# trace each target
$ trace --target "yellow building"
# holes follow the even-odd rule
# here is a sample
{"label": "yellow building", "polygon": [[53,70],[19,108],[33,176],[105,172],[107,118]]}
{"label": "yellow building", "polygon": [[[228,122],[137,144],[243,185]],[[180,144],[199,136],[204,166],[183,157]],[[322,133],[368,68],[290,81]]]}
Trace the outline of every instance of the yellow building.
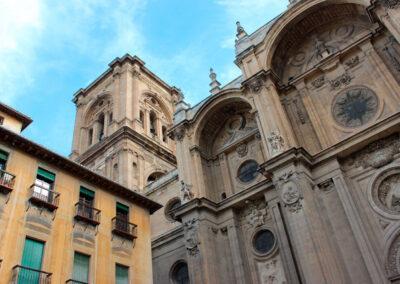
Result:
{"label": "yellow building", "polygon": [[37,144],[21,136],[20,132],[31,123],[31,119],[5,105],[0,103],[0,261],[0,283],[152,283],[150,214],[162,207],[157,203],[143,196]]}

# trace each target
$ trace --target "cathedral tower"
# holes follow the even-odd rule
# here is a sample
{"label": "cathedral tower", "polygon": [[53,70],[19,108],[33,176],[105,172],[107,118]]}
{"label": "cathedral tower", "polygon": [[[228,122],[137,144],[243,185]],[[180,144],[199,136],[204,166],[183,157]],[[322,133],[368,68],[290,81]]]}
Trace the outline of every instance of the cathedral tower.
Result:
{"label": "cathedral tower", "polygon": [[109,64],[109,68],[86,88],[78,90],[73,100],[76,105],[76,116],[71,158],[76,161],[127,187],[137,190],[156,180],[162,175],[176,167],[175,148],[174,142],[167,137],[167,129],[172,125],[172,117],[175,110],[175,104],[181,97],[179,89],[170,86],[145,67],[145,63],[140,58],[127,54],[121,58],[116,58]]}

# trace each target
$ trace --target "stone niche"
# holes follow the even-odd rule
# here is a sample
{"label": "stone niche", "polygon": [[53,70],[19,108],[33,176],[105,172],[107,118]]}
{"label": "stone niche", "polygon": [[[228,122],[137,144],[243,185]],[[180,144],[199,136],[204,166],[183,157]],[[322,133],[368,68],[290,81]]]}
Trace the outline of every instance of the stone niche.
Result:
{"label": "stone niche", "polygon": [[256,171],[255,163],[259,163],[263,160],[262,153],[262,147],[258,131],[256,120],[253,113],[251,113],[251,106],[247,103],[242,101],[240,102],[231,102],[217,108],[211,110],[201,131],[199,146],[204,177],[206,184],[208,197],[214,201],[219,201],[254,184],[260,177]]}

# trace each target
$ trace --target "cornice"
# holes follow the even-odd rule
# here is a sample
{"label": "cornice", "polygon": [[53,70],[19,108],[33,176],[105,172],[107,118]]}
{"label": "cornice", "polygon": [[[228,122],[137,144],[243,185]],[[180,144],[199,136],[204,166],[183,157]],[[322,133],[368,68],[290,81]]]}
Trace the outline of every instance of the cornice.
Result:
{"label": "cornice", "polygon": [[15,118],[21,122],[22,122],[22,130],[24,130],[32,121],[32,119],[31,118],[16,110],[7,105],[4,104],[0,102],[0,111],[1,111]]}
{"label": "cornice", "polygon": [[127,188],[98,174],[79,164],[47,149],[42,146],[31,141],[21,136],[2,127],[0,127],[0,141],[8,145],[12,148],[18,150],[57,167],[85,181],[98,186],[102,189],[111,192],[111,194],[119,196],[134,203],[139,204],[143,207],[148,209],[151,214],[159,209],[163,206],[155,202],[142,195]]}
{"label": "cornice", "polygon": [[77,162],[84,164],[88,163],[105,149],[109,148],[124,139],[128,139],[141,146],[145,149],[156,154],[156,155],[164,160],[169,163],[176,166],[176,158],[174,154],[160,145],[143,135],[139,133],[127,126],[123,126],[111,135],[112,136],[107,137],[102,141],[94,145],[76,159]]}

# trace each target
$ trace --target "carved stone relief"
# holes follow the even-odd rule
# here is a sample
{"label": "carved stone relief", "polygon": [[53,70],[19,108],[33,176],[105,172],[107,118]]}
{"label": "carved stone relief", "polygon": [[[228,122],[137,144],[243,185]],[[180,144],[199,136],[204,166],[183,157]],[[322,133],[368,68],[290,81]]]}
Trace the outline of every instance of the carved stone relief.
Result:
{"label": "carved stone relief", "polygon": [[400,72],[400,53],[399,49],[400,49],[399,45],[393,36],[390,36],[388,41],[386,45],[383,49],[387,58],[388,58],[390,63],[397,72]]}
{"label": "carved stone relief", "polygon": [[302,196],[300,191],[297,185],[294,180],[296,174],[291,171],[289,171],[280,176],[277,181],[278,187],[280,188],[281,194],[281,199],[283,202],[285,207],[287,207],[290,212],[295,213],[299,212],[302,208],[302,206],[301,202]]}
{"label": "carved stone relief", "polygon": [[267,204],[266,204],[265,200],[258,200],[254,201],[248,200],[246,202],[246,207],[241,211],[240,216],[243,226],[244,226],[248,229],[256,228],[265,224],[266,221],[269,217]]}
{"label": "carved stone relief", "polygon": [[395,134],[388,137],[374,142],[368,145],[359,151],[353,154],[342,162],[345,170],[347,170],[353,167],[357,167],[368,168],[368,167],[379,168],[392,162],[396,154],[400,153],[400,143],[399,134]]}
{"label": "carved stone relief", "polygon": [[337,90],[345,86],[349,85],[352,79],[352,77],[347,73],[345,73],[341,75],[334,79],[329,81],[330,85],[332,90]]}
{"label": "carved stone relief", "polygon": [[400,7],[400,0],[381,0],[381,4],[382,3],[384,7],[391,9],[394,9]]}
{"label": "carved stone relief", "polygon": [[398,276],[400,275],[400,235],[395,238],[395,239],[392,243],[389,248],[388,254],[386,262],[386,270],[387,274],[389,277],[389,279],[393,277]]}
{"label": "carved stone relief", "polygon": [[219,134],[217,136],[214,143],[214,148],[216,152],[219,149],[225,147],[232,144],[236,141],[252,132],[256,130],[257,128],[256,122],[250,113],[242,113],[233,115],[227,119]]}
{"label": "carved stone relief", "polygon": [[239,156],[239,157],[243,157],[247,155],[248,151],[248,148],[246,143],[242,143],[240,144],[236,147],[236,151]]}
{"label": "carved stone relief", "polygon": [[318,78],[311,82],[311,85],[316,88],[318,88],[322,87],[325,83],[325,76],[321,75],[323,76],[318,77]]}
{"label": "carved stone relief", "polygon": [[190,256],[198,256],[200,252],[199,251],[199,247],[200,241],[198,240],[198,236],[199,220],[195,218],[192,219],[187,221],[183,224],[184,228],[185,244],[187,251]]}
{"label": "carved stone relief", "polygon": [[345,63],[346,66],[350,68],[354,67],[355,66],[360,62],[359,57],[360,56],[356,56],[354,57],[353,57],[347,61]]}
{"label": "carved stone relief", "polygon": [[371,90],[367,88],[363,87],[357,87],[345,91],[339,94],[335,99],[333,103],[332,110],[332,114],[336,122],[342,126],[350,128],[359,127],[367,123],[374,118],[378,110],[379,100],[375,93]]}
{"label": "carved stone relief", "polygon": [[372,192],[373,199],[378,206],[385,211],[392,214],[400,214],[400,173],[396,173],[389,176],[384,179],[377,187],[378,188],[373,189],[373,194]]}
{"label": "carved stone relief", "polygon": [[259,275],[260,283],[265,284],[286,284],[287,282],[284,273],[283,267],[279,256],[277,256],[265,262],[258,262],[257,265]]}
{"label": "carved stone relief", "polygon": [[267,138],[268,143],[269,143],[271,155],[275,155],[280,153],[284,150],[285,144],[284,138],[281,136],[279,131],[277,130],[273,131],[272,131]]}

